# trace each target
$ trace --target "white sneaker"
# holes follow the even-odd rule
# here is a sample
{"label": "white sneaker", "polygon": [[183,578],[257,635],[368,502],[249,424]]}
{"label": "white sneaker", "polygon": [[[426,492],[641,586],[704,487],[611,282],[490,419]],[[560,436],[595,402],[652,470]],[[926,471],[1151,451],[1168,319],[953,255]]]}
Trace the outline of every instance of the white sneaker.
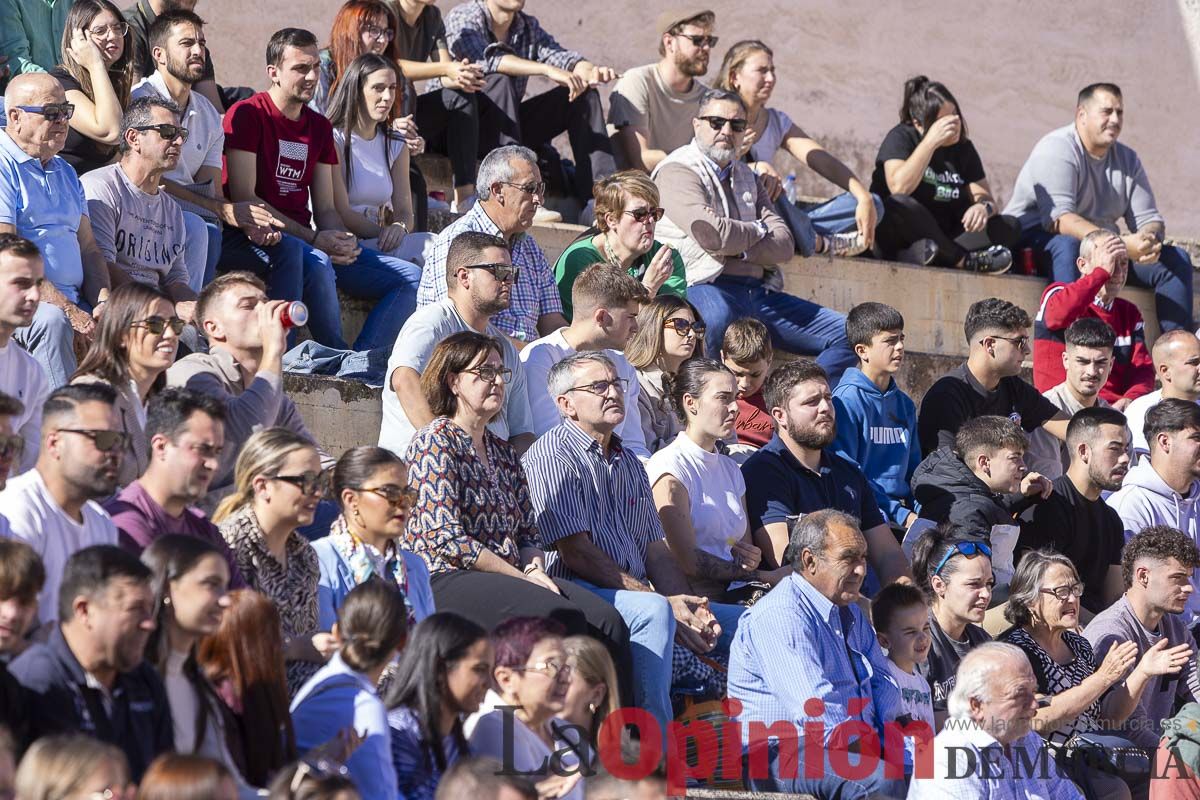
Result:
{"label": "white sneaker", "polygon": [[539,206],[534,216],[533,221],[534,224],[545,224],[561,222],[563,218],[561,214],[545,207]]}
{"label": "white sneaker", "polygon": [[824,236],[826,244],[825,254],[830,256],[849,257],[856,256],[866,251],[867,247],[864,236],[857,232],[848,232]]}

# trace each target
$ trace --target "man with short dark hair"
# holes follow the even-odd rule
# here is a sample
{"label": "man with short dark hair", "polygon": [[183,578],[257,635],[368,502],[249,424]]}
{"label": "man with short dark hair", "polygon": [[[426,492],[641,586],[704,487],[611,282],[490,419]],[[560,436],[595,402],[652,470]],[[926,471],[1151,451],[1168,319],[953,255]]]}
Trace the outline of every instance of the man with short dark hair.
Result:
{"label": "man with short dark hair", "polygon": [[160,676],[143,658],[147,642],[156,625],[151,571],[134,556],[110,544],[82,548],[66,562],[56,603],[58,620],[45,644],[35,644],[10,664],[10,671],[31,694],[37,711],[31,718],[33,739],[52,734],[81,732],[116,746],[127,758],[130,779],[136,783],[156,756],[174,749],[174,730],[167,696]]}
{"label": "man with short dark hair", "polygon": [[1129,404],[1125,411],[1132,437],[1132,446],[1137,458],[1149,453],[1149,440],[1143,429],[1148,410],[1166,399],[1179,399],[1200,404],[1200,339],[1189,330],[1178,329],[1164,333],[1155,340],[1151,352],[1155,372],[1160,388],[1141,396]]}
{"label": "man with short dark hair", "polygon": [[1048,272],[1056,283],[1074,283],[1079,277],[1080,240],[1099,227],[1118,233],[1117,221],[1123,219],[1130,233],[1121,236],[1129,256],[1131,284],[1154,289],[1158,319],[1162,330],[1193,329],[1193,267],[1184,249],[1163,243],[1166,224],[1156,205],[1147,174],[1133,149],[1117,141],[1123,129],[1123,100],[1120,88],[1109,82],[1087,85],[1078,95],[1074,122],[1047,134],[1036,144],[1018,176],[1005,214],[1019,217],[1024,232],[1019,247],[1031,247],[1050,261]]}
{"label": "man with short dark hair", "polygon": [[97,501],[110,496],[116,488],[122,454],[128,442],[113,409],[115,391],[106,384],[75,384],[59,388],[49,396],[43,407],[41,447],[36,467],[9,481],[0,496],[0,514],[8,518],[13,537],[29,543],[44,562],[47,578],[39,599],[39,617],[42,624],[58,619],[58,590],[68,558],[76,551],[95,544],[117,544],[117,529]]}
{"label": "man with short dark hair", "polygon": [[1024,310],[1009,302],[998,298],[988,298],[971,304],[964,322],[964,331],[969,347],[967,360],[934,383],[923,398],[918,417],[918,432],[922,453],[929,454],[941,447],[953,447],[958,428],[967,420],[984,415],[994,415],[1013,419],[1028,433],[1043,427],[1059,440],[1064,439],[1068,417],[1020,377],[1022,362],[1030,352],[1029,317]]}
{"label": "man with short dark hair", "polygon": [[[139,0],[121,12],[130,28],[130,37],[133,47],[134,78],[147,78],[155,72],[156,60],[154,55],[155,41],[152,33],[155,25],[163,15],[179,12],[193,14],[199,0]],[[206,47],[194,87],[221,113],[225,112],[226,105],[215,79],[215,73],[211,56]]]}
{"label": "man with short dark hair", "polygon": [[41,364],[13,339],[17,331],[31,324],[39,308],[44,274],[42,256],[35,244],[14,234],[0,232],[0,387],[11,396],[4,422],[8,429],[5,435],[20,437],[21,443],[10,442],[8,455],[3,457],[13,474],[25,471],[36,461],[40,443],[41,409],[49,390],[46,373]]}

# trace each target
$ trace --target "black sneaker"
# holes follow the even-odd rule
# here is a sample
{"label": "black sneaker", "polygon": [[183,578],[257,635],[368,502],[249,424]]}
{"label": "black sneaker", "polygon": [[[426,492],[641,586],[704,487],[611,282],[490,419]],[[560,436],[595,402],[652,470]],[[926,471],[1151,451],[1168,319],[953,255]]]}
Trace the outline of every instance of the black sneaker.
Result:
{"label": "black sneaker", "polygon": [[1003,274],[1011,268],[1013,260],[1011,251],[1006,247],[999,245],[994,245],[985,249],[969,253],[966,258],[964,269],[985,274]]}
{"label": "black sneaker", "polygon": [[935,241],[929,238],[922,238],[914,242],[909,246],[897,252],[897,259],[904,263],[928,266],[935,260],[939,253],[939,248]]}

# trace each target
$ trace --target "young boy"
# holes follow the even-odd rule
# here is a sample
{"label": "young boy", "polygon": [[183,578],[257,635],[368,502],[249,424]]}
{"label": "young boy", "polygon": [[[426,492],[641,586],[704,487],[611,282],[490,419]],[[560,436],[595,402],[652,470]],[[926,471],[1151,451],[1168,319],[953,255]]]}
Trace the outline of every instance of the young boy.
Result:
{"label": "young boy", "polygon": [[734,426],[738,444],[759,448],[770,440],[774,432],[773,420],[765,405],[762,388],[770,371],[773,353],[769,331],[763,323],[753,318],[742,318],[734,321],[726,328],[722,343],[721,358],[726,367],[732,371],[737,380],[738,417]]}
{"label": "young boy", "polygon": [[[910,722],[926,722],[930,727],[930,735],[936,733],[930,686],[927,680],[917,673],[917,666],[927,662],[932,641],[927,597],[919,588],[910,584],[892,583],[882,588],[872,602],[871,609],[873,622],[880,646],[887,650],[887,678],[901,693],[901,717],[907,716]],[[905,756],[906,776],[912,773],[914,739],[905,737]]]}
{"label": "young boy", "polygon": [[833,393],[836,421],[835,453],[858,466],[867,478],[882,512],[892,525],[905,530],[917,519],[910,480],[922,457],[917,436],[917,415],[914,402],[897,386],[894,376],[904,361],[904,319],[896,309],[882,303],[868,302],[853,307],[846,318],[847,337],[859,360],[859,367],[848,369]]}

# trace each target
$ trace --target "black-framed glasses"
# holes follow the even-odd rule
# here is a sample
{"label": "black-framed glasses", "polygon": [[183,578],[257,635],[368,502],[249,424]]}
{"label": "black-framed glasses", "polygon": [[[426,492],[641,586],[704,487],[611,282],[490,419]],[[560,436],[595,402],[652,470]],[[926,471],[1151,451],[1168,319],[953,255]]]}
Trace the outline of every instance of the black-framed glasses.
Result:
{"label": "black-framed glasses", "polygon": [[370,38],[377,39],[382,39],[386,41],[390,41],[395,37],[395,32],[389,28],[383,28],[371,25],[361,27],[361,32]]}
{"label": "black-framed glasses", "polygon": [[8,435],[0,436],[0,459],[18,459],[23,452],[25,443],[24,438],[19,434],[12,434]]}
{"label": "black-framed glasses", "polygon": [[636,209],[623,211],[623,214],[629,215],[638,223],[645,223],[647,219],[652,217],[655,222],[660,221],[664,215],[665,211],[662,207],[644,207]]}
{"label": "black-framed glasses", "polygon": [[306,778],[317,780],[333,777],[349,778],[350,773],[347,766],[334,760],[322,758],[314,760],[309,758],[303,758],[297,767],[289,786],[289,793],[295,794],[303,785]]}
{"label": "black-framed glasses", "polygon": [[476,367],[463,370],[463,372],[474,374],[481,380],[487,383],[495,383],[498,377],[507,384],[511,378],[512,374],[512,370],[508,368],[487,364]]}
{"label": "black-framed glasses", "polygon": [[108,452],[125,449],[130,438],[124,431],[77,429],[56,429],[60,432],[71,433],[84,436],[91,439],[96,449],[102,452]]}
{"label": "black-framed glasses", "polygon": [[122,21],[105,26],[103,25],[87,29],[88,33],[95,37],[99,37],[103,36],[107,33],[114,33],[123,37],[129,30],[129,23]]}
{"label": "black-framed glasses", "polygon": [[521,269],[517,266],[500,262],[473,265],[468,265],[464,268],[471,269],[477,269],[486,271],[492,274],[498,280],[502,282],[511,281],[514,285],[518,280]]}
{"label": "black-framed glasses", "polygon": [[515,188],[526,194],[538,196],[544,196],[546,188],[546,184],[542,182],[527,184],[519,184],[507,181],[498,182],[503,185],[507,185]]}
{"label": "black-framed glasses", "polygon": [[1009,337],[994,335],[984,338],[998,339],[1009,343],[1020,349],[1026,349],[1030,344],[1031,340],[1028,335],[1024,335],[1016,337]]}
{"label": "black-framed glasses", "polygon": [[166,141],[172,141],[179,137],[181,143],[185,143],[189,136],[189,129],[177,125],[165,123],[160,124],[139,126],[133,126],[132,130],[141,132],[153,130],[158,133],[161,138]]}
{"label": "black-framed glasses", "polygon": [[675,333],[682,337],[686,337],[690,333],[694,333],[698,338],[703,337],[706,331],[706,324],[701,320],[692,321],[679,317],[673,317],[664,321],[664,328],[672,329]]}
{"label": "black-framed glasses", "polygon": [[18,105],[14,107],[28,113],[32,113],[41,115],[48,121],[52,123],[60,121],[69,121],[73,116],[76,107],[72,103],[64,102],[64,103],[41,105],[42,106],[30,105]]}
{"label": "black-framed glasses", "polygon": [[625,378],[617,378],[609,380],[596,381],[567,389],[568,392],[579,391],[583,391],[603,398],[608,392],[610,388],[615,388],[619,394],[624,394],[627,388],[628,382]]}
{"label": "black-framed glasses", "polygon": [[525,672],[536,672],[544,674],[552,680],[566,680],[571,674],[573,666],[569,663],[561,663],[552,660],[548,661],[536,662],[535,664],[512,668],[514,671]]}
{"label": "black-framed glasses", "polygon": [[738,133],[745,131],[748,123],[747,119],[741,118],[742,119],[729,118],[713,115],[706,115],[698,118],[708,123],[708,124],[714,131],[721,131],[727,123],[733,132]]}
{"label": "black-framed glasses", "polygon": [[1066,601],[1072,598],[1080,598],[1084,592],[1084,588],[1082,583],[1076,582],[1066,586],[1055,587],[1050,589],[1040,589],[1038,593],[1052,595],[1057,599],[1061,601]]}
{"label": "black-framed glasses", "polygon": [[358,487],[357,491],[371,493],[383,498],[391,508],[412,508],[417,498],[417,492],[410,487],[402,487],[392,484],[387,484],[377,487]]}
{"label": "black-framed glasses", "polygon": [[965,541],[955,542],[938,563],[933,573],[934,575],[938,575],[951,558],[958,554],[969,557],[981,554],[991,558],[992,552],[989,545],[983,542]]}
{"label": "black-framed glasses", "polygon": [[129,327],[134,328],[140,327],[144,328],[153,335],[162,335],[168,327],[173,331],[176,336],[180,335],[187,324],[182,318],[175,316],[168,318],[155,315],[133,322]]}
{"label": "black-framed glasses", "polygon": [[275,480],[291,484],[296,487],[305,495],[323,497],[328,493],[328,476],[326,472],[315,473],[307,472],[299,475],[286,476],[282,475],[270,476],[269,480]]}
{"label": "black-framed glasses", "polygon": [[715,48],[720,38],[714,35],[699,35],[693,34],[675,33],[674,36],[689,40],[695,46],[699,48],[707,47],[711,48]]}

